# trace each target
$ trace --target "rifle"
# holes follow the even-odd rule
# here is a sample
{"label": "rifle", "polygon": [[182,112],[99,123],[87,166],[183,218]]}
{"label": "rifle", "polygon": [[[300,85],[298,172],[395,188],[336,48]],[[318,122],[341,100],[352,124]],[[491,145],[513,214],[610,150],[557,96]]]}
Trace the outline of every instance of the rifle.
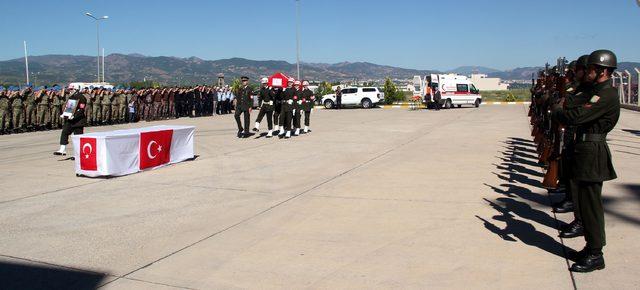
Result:
{"label": "rifle", "polygon": [[[550,123],[550,130],[552,134],[552,148],[553,150],[548,159],[548,168],[543,179],[543,187],[553,189],[558,187],[560,176],[559,168],[560,166],[559,162],[561,158],[564,145],[564,137],[565,129],[563,125],[556,123]],[[566,59],[563,57],[558,59],[558,63],[557,67],[558,71],[558,76],[556,84],[556,89],[557,97],[556,102],[561,102],[565,97],[566,92],[565,89],[566,88],[565,84],[566,74],[565,72],[567,63]]]}

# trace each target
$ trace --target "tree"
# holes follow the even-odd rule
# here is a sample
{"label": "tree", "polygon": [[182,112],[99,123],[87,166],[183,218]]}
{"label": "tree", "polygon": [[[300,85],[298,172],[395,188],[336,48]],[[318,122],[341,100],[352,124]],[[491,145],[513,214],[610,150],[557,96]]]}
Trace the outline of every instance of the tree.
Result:
{"label": "tree", "polygon": [[324,81],[320,83],[318,87],[314,93],[317,101],[321,101],[323,95],[334,93],[333,92],[332,85],[329,83],[325,81]]}
{"label": "tree", "polygon": [[397,89],[397,87],[390,78],[386,78],[385,81],[383,88],[384,96],[384,102],[387,104],[391,104],[397,101],[403,101],[404,99],[404,93],[401,91]]}

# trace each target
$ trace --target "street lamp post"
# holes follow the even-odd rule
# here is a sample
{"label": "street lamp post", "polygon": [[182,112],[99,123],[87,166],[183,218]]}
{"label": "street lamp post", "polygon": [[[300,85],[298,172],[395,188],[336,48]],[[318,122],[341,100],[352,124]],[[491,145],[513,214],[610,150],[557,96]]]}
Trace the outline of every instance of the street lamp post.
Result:
{"label": "street lamp post", "polygon": [[300,73],[300,53],[299,34],[299,0],[296,0],[296,43],[297,63],[297,78],[299,81],[301,76]]}
{"label": "street lamp post", "polygon": [[101,81],[100,76],[100,45],[99,30],[99,26],[100,20],[104,20],[108,19],[108,16],[104,16],[97,18],[90,13],[86,11],[85,15],[91,18],[96,21],[97,39],[97,68],[98,82],[100,82]]}

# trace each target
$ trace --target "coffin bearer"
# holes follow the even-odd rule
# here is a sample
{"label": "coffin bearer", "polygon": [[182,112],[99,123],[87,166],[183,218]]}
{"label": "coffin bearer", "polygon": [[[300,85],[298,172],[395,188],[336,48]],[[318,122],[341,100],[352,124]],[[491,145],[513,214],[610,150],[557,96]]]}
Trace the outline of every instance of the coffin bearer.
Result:
{"label": "coffin bearer", "polygon": [[254,131],[258,132],[259,130],[260,123],[265,115],[267,116],[268,130],[269,130],[266,136],[268,138],[272,137],[273,131],[273,121],[274,101],[272,98],[271,90],[268,86],[268,78],[262,78],[261,83],[261,88],[259,92],[259,97],[260,111],[256,120],[255,124]]}
{"label": "coffin bearer", "polygon": [[596,270],[604,269],[605,265],[602,249],[606,244],[603,204],[601,194],[603,182],[617,178],[609,148],[606,141],[606,135],[616,126],[620,113],[620,105],[617,91],[612,85],[611,77],[617,66],[617,59],[614,53],[608,50],[597,50],[590,54],[586,74],[587,80],[593,83],[592,92],[588,102],[581,106],[563,109],[562,104],[558,104],[553,107],[552,117],[562,123],[576,126],[576,141],[574,148],[572,164],[573,178],[577,181],[578,207],[583,224],[586,246],[583,250],[575,255],[577,262],[571,266],[570,270],[576,272],[590,272]]}
{"label": "coffin bearer", "polygon": [[302,108],[304,112],[304,116],[305,118],[304,123],[305,125],[303,133],[308,133],[312,131],[309,129],[310,123],[310,116],[313,110],[315,103],[315,96],[313,92],[309,88],[309,82],[305,80],[302,84],[303,85],[302,98],[303,103]]}
{"label": "coffin bearer", "polygon": [[[250,87],[248,86],[249,82],[249,78],[245,76],[241,76],[241,86],[238,91],[237,101],[236,108],[234,115],[237,124],[238,130],[238,138],[248,138],[250,135],[249,128],[250,116],[250,112],[253,103],[251,93],[252,93]],[[244,130],[242,124],[240,118],[240,114],[244,114]]]}
{"label": "coffin bearer", "polygon": [[296,80],[294,83],[294,91],[295,93],[293,99],[294,99],[293,106],[293,125],[295,129],[293,134],[298,137],[300,133],[301,123],[302,101],[302,84],[300,81]]}
{"label": "coffin bearer", "polygon": [[296,94],[295,90],[293,87],[294,80],[291,78],[288,82],[288,86],[282,93],[282,101],[281,112],[279,116],[279,120],[280,128],[279,135],[280,137],[289,138],[291,137],[291,129],[293,114],[293,107],[294,97]]}
{"label": "coffin bearer", "polygon": [[70,92],[71,96],[65,105],[63,114],[58,117],[64,118],[64,122],[60,138],[60,149],[52,154],[57,155],[66,155],[66,146],[69,142],[69,136],[72,134],[83,134],[84,128],[86,124],[85,107],[86,109],[86,99],[83,94],[76,93],[75,90]]}

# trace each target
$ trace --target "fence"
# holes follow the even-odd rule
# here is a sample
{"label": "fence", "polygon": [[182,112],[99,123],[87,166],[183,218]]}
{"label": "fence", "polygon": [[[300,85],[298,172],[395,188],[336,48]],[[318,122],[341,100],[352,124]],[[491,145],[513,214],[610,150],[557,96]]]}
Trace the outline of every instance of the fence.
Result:
{"label": "fence", "polygon": [[620,99],[620,103],[627,106],[631,106],[640,107],[640,103],[638,100],[638,93],[640,90],[640,68],[634,68],[635,74],[635,84],[634,82],[634,78],[632,73],[627,70],[621,71],[616,71],[613,76],[613,84],[618,90],[618,94]]}

